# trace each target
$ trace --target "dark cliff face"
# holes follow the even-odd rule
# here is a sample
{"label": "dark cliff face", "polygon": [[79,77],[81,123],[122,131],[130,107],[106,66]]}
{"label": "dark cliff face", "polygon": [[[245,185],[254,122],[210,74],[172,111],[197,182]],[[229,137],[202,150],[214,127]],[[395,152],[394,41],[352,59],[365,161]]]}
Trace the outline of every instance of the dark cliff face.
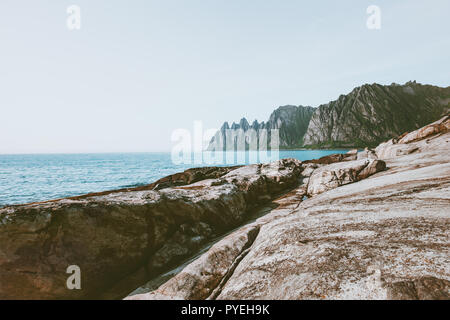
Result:
{"label": "dark cliff face", "polygon": [[[350,147],[373,146],[394,136],[418,129],[426,124],[437,120],[450,111],[450,87],[443,88],[429,85],[424,85],[413,82],[409,82],[403,85],[393,84],[387,86],[376,84],[366,84],[355,89],[347,95],[342,95],[336,100],[320,106],[317,108],[297,106],[283,106],[274,111],[267,123],[254,121],[251,126],[244,117],[238,124],[234,123],[230,128],[235,130],[262,129],[279,129],[280,141],[280,148],[285,149],[303,147],[319,148],[336,147]],[[225,129],[230,129],[226,122],[212,140],[208,149],[213,150],[214,143],[224,135]]]}
{"label": "dark cliff face", "polygon": [[295,106],[285,106],[279,108],[272,113],[266,127],[268,129],[279,129],[280,141],[280,147],[289,148],[301,147],[303,144],[303,138],[306,132],[309,123],[315,109],[311,107]]}
{"label": "dark cliff face", "polygon": [[422,85],[415,82],[409,82],[404,85],[395,85],[383,86],[378,84],[364,85],[355,89],[347,95],[342,95],[336,100],[319,107],[312,117],[304,138],[304,146],[330,147],[335,146],[373,146],[393,136],[399,135],[405,132],[414,130],[438,119],[450,111],[450,87],[443,88],[427,85]]}

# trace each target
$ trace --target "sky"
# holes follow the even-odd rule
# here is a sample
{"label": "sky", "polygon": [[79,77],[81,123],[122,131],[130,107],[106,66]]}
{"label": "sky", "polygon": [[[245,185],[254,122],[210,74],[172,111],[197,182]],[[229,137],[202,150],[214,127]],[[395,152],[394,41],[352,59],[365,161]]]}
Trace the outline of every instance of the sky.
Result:
{"label": "sky", "polygon": [[[78,0],[1,0],[0,5],[0,154],[29,153],[141,152],[170,151],[174,143],[170,138],[174,130],[182,128],[193,131],[194,121],[202,121],[204,129],[219,128],[224,121],[233,122],[245,117],[250,121],[266,121],[276,107],[289,104],[317,106],[328,102],[364,83],[403,83],[410,80],[442,86],[450,86],[450,18],[450,0],[301,1],[297,0]],[[367,29],[366,22],[370,15],[366,11],[371,4],[381,8],[381,29]],[[81,30],[69,30],[67,7],[77,5],[81,10]]]}

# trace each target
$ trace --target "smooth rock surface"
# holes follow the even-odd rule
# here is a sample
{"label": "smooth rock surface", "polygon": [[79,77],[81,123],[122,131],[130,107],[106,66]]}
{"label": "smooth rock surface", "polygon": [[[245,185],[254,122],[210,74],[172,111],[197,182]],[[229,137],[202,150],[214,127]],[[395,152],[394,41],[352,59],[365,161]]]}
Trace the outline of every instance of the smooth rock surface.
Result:
{"label": "smooth rock surface", "polygon": [[356,161],[351,161],[331,164],[316,170],[310,178],[308,186],[307,193],[310,196],[318,194],[347,184],[356,182],[369,176],[385,169],[385,163],[381,160],[358,160]]}

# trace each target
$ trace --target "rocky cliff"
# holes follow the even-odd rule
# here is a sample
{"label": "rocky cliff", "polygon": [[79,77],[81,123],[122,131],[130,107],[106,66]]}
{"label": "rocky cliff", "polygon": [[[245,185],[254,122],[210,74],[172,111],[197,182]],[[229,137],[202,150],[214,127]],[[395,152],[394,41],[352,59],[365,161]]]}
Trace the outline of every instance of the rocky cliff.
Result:
{"label": "rocky cliff", "polygon": [[257,129],[280,129],[280,148],[285,149],[303,147],[315,148],[375,146],[393,136],[397,136],[408,131],[412,131],[440,118],[450,111],[450,87],[442,88],[434,86],[409,82],[403,85],[393,84],[389,85],[367,84],[356,88],[346,95],[342,95],[336,100],[320,106],[318,108],[286,106],[275,110],[267,123],[260,123],[256,121],[250,126],[245,118],[238,124],[234,124],[230,127],[226,122],[210,143],[209,150],[214,150],[214,143],[222,138],[226,129],[241,130],[246,131],[250,128]]}
{"label": "rocky cliff", "polygon": [[404,85],[395,85],[383,86],[378,84],[366,85],[356,88],[349,94],[341,96],[336,100],[324,105],[319,106],[313,115],[304,138],[304,144],[308,146],[327,147],[339,146],[343,147],[348,146],[374,146],[394,136],[417,129],[429,123],[437,120],[450,111],[450,87],[444,88],[418,84],[414,82],[409,82]]}

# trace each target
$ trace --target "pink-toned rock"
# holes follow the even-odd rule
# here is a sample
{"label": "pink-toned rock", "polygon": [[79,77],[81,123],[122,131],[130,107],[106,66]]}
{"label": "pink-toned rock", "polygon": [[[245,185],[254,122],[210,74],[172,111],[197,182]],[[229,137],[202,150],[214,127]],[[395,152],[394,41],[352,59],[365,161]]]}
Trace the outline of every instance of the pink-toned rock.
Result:
{"label": "pink-toned rock", "polygon": [[386,164],[384,161],[380,160],[371,160],[365,168],[358,173],[358,180],[360,180],[368,178],[368,177],[377,173],[385,170],[386,168]]}
{"label": "pink-toned rock", "polygon": [[336,163],[319,168],[310,176],[307,192],[309,196],[316,195],[341,186],[359,181],[385,169],[386,166],[383,160],[355,160],[357,161],[352,161]]}
{"label": "pink-toned rock", "polygon": [[410,133],[406,135],[397,142],[400,144],[407,144],[416,141],[422,140],[430,136],[435,135],[440,133],[442,134],[448,132],[450,129],[450,114],[437,121],[431,124]]}
{"label": "pink-toned rock", "polygon": [[439,135],[447,133],[450,129],[450,116],[446,116],[431,124],[410,133],[406,133],[399,137],[390,140],[379,145],[375,150],[376,154],[379,159],[389,159],[418,152],[420,152],[421,148],[427,148],[428,140],[434,138]]}

